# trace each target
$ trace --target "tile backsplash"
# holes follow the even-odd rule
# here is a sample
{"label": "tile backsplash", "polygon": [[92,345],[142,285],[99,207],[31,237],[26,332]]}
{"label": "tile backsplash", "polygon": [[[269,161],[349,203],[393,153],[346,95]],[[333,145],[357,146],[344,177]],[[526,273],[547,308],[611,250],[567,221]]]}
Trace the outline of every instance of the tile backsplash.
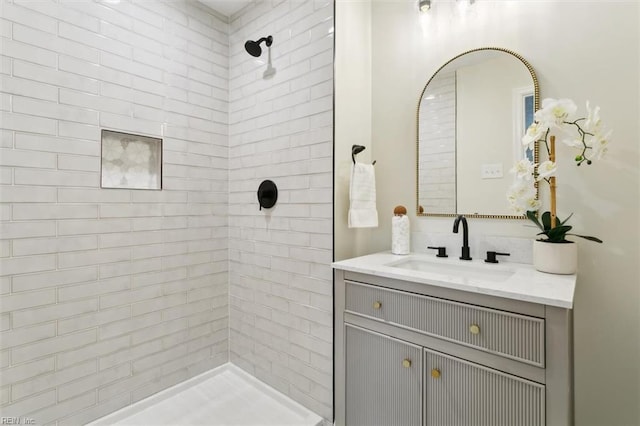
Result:
{"label": "tile backsplash", "polygon": [[[486,258],[486,251],[493,251],[505,253],[509,253],[509,256],[497,256],[500,262],[508,262],[532,264],[532,248],[533,246],[531,238],[520,238],[482,235],[475,233],[469,237],[470,255],[475,260],[482,260]],[[462,229],[459,234],[450,233],[436,233],[414,232],[411,235],[411,244],[412,252],[421,253],[433,252],[435,256],[435,251],[427,249],[428,246],[443,246],[447,248],[447,254],[451,257],[459,257],[462,245]]]}

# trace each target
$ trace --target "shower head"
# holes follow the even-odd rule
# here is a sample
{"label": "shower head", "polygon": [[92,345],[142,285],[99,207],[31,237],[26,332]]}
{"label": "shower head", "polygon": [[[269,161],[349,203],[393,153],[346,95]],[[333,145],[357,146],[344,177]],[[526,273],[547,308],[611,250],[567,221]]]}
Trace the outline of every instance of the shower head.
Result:
{"label": "shower head", "polygon": [[260,45],[265,40],[267,47],[271,46],[274,38],[271,36],[261,38],[257,41],[248,40],[245,44],[245,48],[247,52],[251,55],[255,57],[259,57],[262,52]]}

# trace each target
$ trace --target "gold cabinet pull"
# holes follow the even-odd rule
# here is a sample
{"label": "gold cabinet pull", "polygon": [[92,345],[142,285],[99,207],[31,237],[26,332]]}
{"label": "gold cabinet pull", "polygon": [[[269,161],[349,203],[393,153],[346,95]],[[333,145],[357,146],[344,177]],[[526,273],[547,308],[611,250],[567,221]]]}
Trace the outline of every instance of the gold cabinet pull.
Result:
{"label": "gold cabinet pull", "polygon": [[441,375],[440,371],[439,370],[434,368],[434,369],[431,370],[431,376],[435,379],[439,379]]}
{"label": "gold cabinet pull", "polygon": [[410,368],[411,366],[411,360],[408,359],[404,359],[402,363],[403,367],[406,368]]}
{"label": "gold cabinet pull", "polygon": [[476,335],[480,333],[480,328],[478,325],[474,324],[473,324],[469,327],[469,331],[473,334]]}
{"label": "gold cabinet pull", "polygon": [[375,301],[373,304],[373,308],[376,309],[380,309],[382,306],[382,302],[378,301]]}

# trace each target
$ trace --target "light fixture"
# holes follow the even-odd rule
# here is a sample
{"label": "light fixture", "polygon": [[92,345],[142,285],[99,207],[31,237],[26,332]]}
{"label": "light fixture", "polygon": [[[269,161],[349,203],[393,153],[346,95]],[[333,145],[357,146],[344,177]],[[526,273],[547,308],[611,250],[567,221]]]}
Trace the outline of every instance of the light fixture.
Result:
{"label": "light fixture", "polygon": [[426,12],[430,9],[431,5],[431,0],[419,0],[419,8],[421,12]]}

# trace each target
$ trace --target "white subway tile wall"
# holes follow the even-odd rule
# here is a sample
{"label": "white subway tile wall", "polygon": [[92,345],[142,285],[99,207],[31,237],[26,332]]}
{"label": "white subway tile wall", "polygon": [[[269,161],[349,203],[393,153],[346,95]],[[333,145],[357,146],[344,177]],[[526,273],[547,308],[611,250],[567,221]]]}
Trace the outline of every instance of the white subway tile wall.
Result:
{"label": "white subway tile wall", "polygon": [[456,155],[455,151],[456,137],[456,72],[444,73],[439,73],[436,80],[429,82],[429,90],[421,100],[420,111],[437,111],[437,114],[420,114],[420,122],[419,137],[421,141],[418,160],[419,164],[419,179],[418,200],[426,213],[450,213],[456,211]]}
{"label": "white subway tile wall", "polygon": [[[230,25],[230,107],[229,111],[230,149],[229,163],[230,299],[230,349],[232,362],[327,419],[332,419],[332,216],[332,169],[333,1],[259,1],[232,18]],[[271,58],[276,74],[269,78],[263,78],[270,50],[262,43],[263,55],[255,59],[244,50],[244,42],[272,35]],[[259,210],[256,192],[259,185],[265,178],[274,181],[278,187],[278,203],[271,209]]]}
{"label": "white subway tile wall", "polygon": [[[3,0],[0,6],[1,68],[0,235],[0,362],[2,416],[30,417],[38,424],[79,425],[87,422],[228,361],[228,132],[229,24],[194,1],[124,1],[120,2]],[[102,128],[164,138],[164,189],[158,192],[100,188],[100,132]]]}

